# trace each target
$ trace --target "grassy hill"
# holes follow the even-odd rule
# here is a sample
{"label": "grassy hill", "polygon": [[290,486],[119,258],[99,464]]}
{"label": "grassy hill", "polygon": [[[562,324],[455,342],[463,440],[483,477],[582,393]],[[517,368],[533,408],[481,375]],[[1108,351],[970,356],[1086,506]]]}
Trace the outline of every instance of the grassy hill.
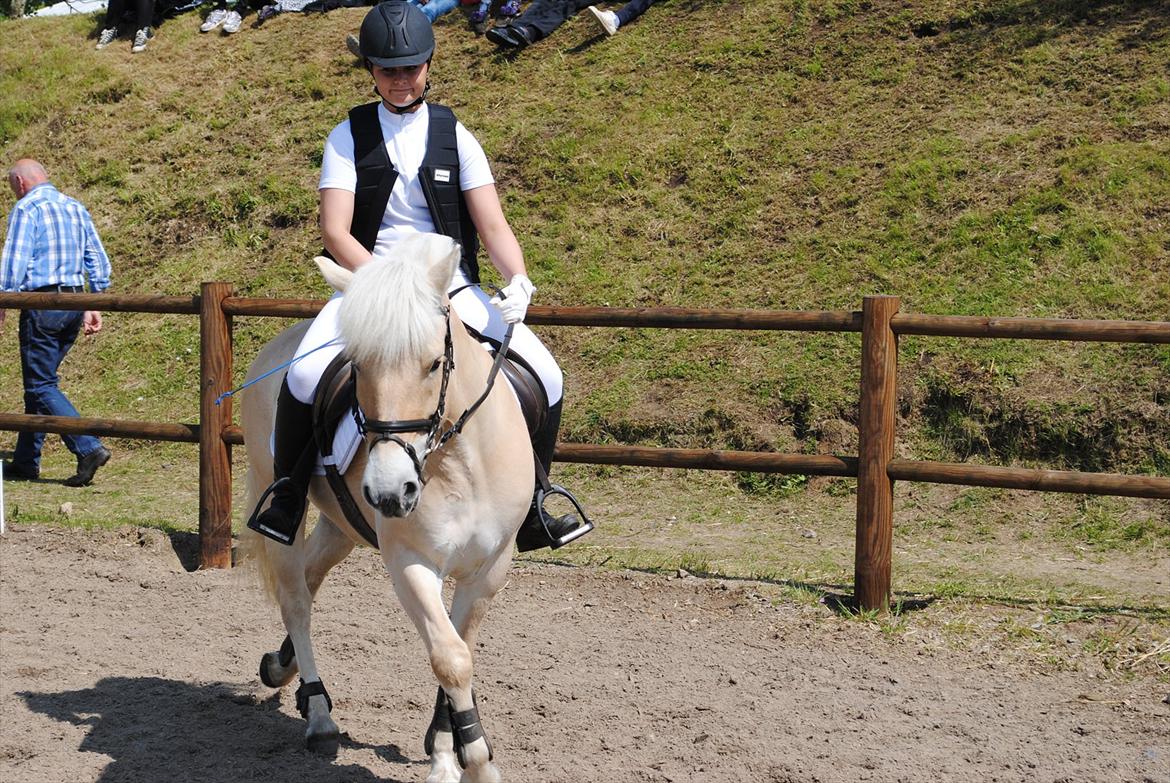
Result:
{"label": "grassy hill", "polygon": [[[905,311],[956,314],[1166,320],[1170,289],[1170,16],[1163,2],[1107,0],[661,0],[636,24],[607,40],[585,15],[517,57],[501,55],[453,13],[438,23],[432,98],[451,105],[484,144],[543,303],[853,310],[867,293],[897,294]],[[128,41],[94,52],[95,18],[0,21],[0,160],[39,157],[62,189],[83,199],[99,222],[121,292],[192,294],[203,280],[227,280],[246,296],[325,296],[309,260],[319,247],[315,188],[323,139],[351,105],[370,99],[369,78],[343,47],[365,9],[342,9],[323,15],[282,15],[231,37],[198,34],[198,12],[164,22],[146,53],[131,56]],[[547,328],[543,332],[567,370],[566,441],[855,453],[858,336]],[[900,451],[912,456],[1166,474],[1170,467],[1170,347],[920,339],[903,340]],[[195,421],[198,334],[193,318],[111,314],[104,334],[75,348],[66,369],[69,391],[86,415]],[[21,408],[14,328],[0,335],[0,396],[7,411]],[[241,318],[235,327],[238,372],[282,322]],[[737,491],[787,494],[806,486],[798,480],[740,478]],[[120,448],[159,454],[168,447],[133,442]]]}

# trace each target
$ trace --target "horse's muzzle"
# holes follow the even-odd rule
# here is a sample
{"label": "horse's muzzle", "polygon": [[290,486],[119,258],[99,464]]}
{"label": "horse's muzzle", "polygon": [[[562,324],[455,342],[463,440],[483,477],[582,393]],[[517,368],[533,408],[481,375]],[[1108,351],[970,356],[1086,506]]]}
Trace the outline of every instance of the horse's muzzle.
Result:
{"label": "horse's muzzle", "polygon": [[406,482],[398,493],[379,491],[374,493],[368,485],[363,485],[363,494],[367,502],[385,517],[403,517],[409,515],[417,505],[419,497],[418,485],[414,482]]}

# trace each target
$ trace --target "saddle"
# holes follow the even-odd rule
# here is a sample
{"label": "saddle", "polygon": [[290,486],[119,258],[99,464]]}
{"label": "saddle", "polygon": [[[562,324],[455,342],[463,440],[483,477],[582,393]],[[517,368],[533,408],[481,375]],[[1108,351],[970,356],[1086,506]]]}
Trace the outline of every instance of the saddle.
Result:
{"label": "saddle", "polygon": [[[320,451],[321,468],[349,523],[371,547],[378,548],[376,533],[370,527],[348,488],[343,477],[360,439],[353,414],[356,406],[353,364],[340,355],[327,366],[315,393],[312,408],[312,424],[316,443]],[[518,354],[509,350],[500,366],[520,404],[530,437],[534,435],[547,420],[549,407],[546,394],[535,373]],[[489,350],[494,359],[500,347],[498,342],[485,337],[465,325],[469,334]]]}

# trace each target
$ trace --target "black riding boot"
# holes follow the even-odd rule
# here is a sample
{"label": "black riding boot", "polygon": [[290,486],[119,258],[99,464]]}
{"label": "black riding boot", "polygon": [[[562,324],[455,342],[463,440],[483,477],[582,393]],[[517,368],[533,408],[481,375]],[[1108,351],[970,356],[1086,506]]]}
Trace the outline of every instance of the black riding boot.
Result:
{"label": "black riding boot", "polygon": [[[542,486],[538,475],[536,491],[530,510],[517,535],[517,549],[522,552],[548,547],[559,548],[564,537],[582,526],[582,521],[575,513],[568,513],[558,517],[545,515],[543,522],[537,500]],[[533,445],[535,456],[546,477],[550,470],[561,418],[562,403],[558,402],[550,407],[545,424],[533,435]]]}
{"label": "black riding boot", "polygon": [[274,441],[274,482],[264,495],[272,494],[271,505],[261,513],[257,513],[264,501],[262,496],[247,524],[249,528],[283,544],[291,545],[304,515],[308,487],[316,460],[312,424],[312,407],[301,402],[292,395],[285,380],[281,387],[276,406]]}

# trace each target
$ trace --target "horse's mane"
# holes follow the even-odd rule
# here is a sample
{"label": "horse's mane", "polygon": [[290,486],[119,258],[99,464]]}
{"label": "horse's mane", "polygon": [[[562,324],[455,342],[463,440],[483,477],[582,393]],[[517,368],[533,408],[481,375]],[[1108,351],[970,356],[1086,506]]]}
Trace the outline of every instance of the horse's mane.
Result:
{"label": "horse's mane", "polygon": [[366,362],[396,363],[422,356],[441,327],[443,316],[442,301],[451,280],[458,256],[458,246],[450,238],[432,234],[419,234],[399,241],[382,256],[361,267],[354,275],[346,290],[339,313],[340,328],[348,356],[360,364]]}

